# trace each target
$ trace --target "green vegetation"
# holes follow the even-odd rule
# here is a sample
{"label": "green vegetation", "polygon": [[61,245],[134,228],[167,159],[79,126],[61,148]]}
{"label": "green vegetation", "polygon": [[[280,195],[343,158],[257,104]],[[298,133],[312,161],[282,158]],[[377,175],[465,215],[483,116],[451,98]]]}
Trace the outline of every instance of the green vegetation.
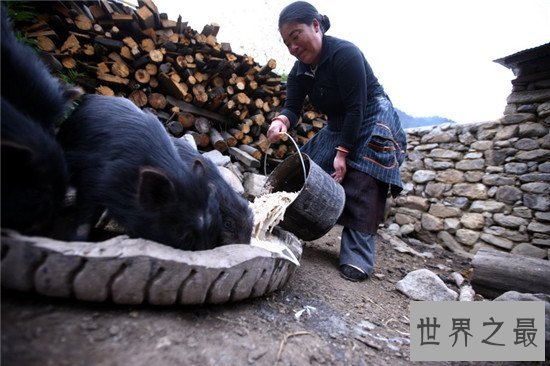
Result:
{"label": "green vegetation", "polygon": [[70,69],[65,69],[57,76],[67,84],[77,85],[81,85],[80,81],[86,78],[86,74]]}
{"label": "green vegetation", "polygon": [[23,2],[19,1],[3,1],[4,4],[6,4],[8,11],[8,15],[13,22],[32,22],[36,18],[37,14],[31,10],[34,8],[28,5]]}
{"label": "green vegetation", "polygon": [[[35,20],[37,15],[36,13],[32,11],[32,7],[27,5],[23,2],[17,1],[3,1],[7,8],[9,18],[11,19],[12,23],[25,22],[31,22]],[[21,42],[29,45],[33,47],[37,46],[35,39],[30,39],[24,36],[20,31],[16,31],[15,34],[16,38]]]}

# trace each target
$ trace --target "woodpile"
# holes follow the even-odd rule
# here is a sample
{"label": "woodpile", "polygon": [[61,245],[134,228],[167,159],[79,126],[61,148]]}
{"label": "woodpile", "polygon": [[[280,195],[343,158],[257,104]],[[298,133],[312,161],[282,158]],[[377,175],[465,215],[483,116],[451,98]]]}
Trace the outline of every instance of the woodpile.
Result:
{"label": "woodpile", "polygon": [[[275,73],[276,61],[272,59],[260,66],[251,56],[234,54],[229,43],[219,42],[216,37],[220,28],[218,24],[205,25],[201,32],[195,31],[180,16],[175,22],[160,12],[151,0],[139,0],[137,8],[122,2],[97,0],[95,1],[31,2],[25,4],[32,6],[37,15],[33,24],[15,25],[24,37],[35,42],[36,46],[46,53],[69,82],[81,85],[88,92],[128,98],[139,107],[154,113],[165,126],[168,132],[177,137],[191,133],[201,150],[217,149],[248,165],[257,166],[266,153],[270,159],[283,159],[296,150],[289,139],[269,145],[266,134],[271,119],[279,113],[285,100],[285,84],[281,76]],[[300,146],[326,124],[323,116],[311,110],[305,112],[292,136]]]}

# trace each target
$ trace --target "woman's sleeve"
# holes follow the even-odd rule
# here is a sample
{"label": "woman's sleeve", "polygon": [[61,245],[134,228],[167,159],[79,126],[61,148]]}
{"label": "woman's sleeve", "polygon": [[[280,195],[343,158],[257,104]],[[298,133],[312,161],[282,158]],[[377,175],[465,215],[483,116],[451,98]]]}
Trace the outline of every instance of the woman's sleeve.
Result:
{"label": "woman's sleeve", "polygon": [[340,95],[344,104],[345,112],[345,117],[342,127],[342,139],[339,143],[339,145],[352,151],[355,146],[355,141],[361,127],[364,116],[365,106],[367,99],[367,76],[364,56],[358,48],[354,46],[350,46],[340,49],[335,53],[334,64],[335,74]]}
{"label": "woman's sleeve", "polygon": [[280,113],[284,115],[289,119],[291,129],[295,127],[297,123],[302,109],[305,96],[305,91],[304,87],[300,84],[298,79],[296,73],[298,61],[291,70],[289,74],[286,86],[286,97],[284,107]]}

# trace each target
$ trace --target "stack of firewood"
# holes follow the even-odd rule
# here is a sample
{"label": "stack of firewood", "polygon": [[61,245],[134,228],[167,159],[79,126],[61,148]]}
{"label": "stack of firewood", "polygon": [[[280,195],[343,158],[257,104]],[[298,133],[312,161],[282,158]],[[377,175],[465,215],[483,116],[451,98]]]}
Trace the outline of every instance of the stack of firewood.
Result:
{"label": "stack of firewood", "polygon": [[[73,77],[69,81],[83,86],[88,92],[125,97],[141,108],[151,111],[164,123],[168,131],[176,137],[191,133],[201,150],[216,149],[250,165],[257,165],[266,153],[269,158],[282,159],[296,150],[288,138],[276,144],[269,144],[266,135],[270,120],[279,113],[285,98],[285,84],[280,76],[274,72],[277,63],[273,58],[261,67],[251,56],[235,54],[228,43],[219,43],[216,37],[219,30],[219,24],[206,24],[200,33],[194,30],[180,17],[175,21],[168,19],[166,14],[160,12],[151,0],[140,0],[137,7],[110,0],[90,1],[27,2],[38,15],[32,25],[15,23],[25,38],[35,41],[36,46],[59,62],[62,75]],[[303,144],[325,125],[324,117],[312,110],[305,109],[301,121],[292,135],[299,145]]]}

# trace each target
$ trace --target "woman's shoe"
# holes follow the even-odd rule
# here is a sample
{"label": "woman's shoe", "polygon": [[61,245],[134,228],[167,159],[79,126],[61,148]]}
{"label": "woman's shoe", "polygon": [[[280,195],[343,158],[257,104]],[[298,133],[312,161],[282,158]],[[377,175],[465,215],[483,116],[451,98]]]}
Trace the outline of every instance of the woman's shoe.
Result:
{"label": "woman's shoe", "polygon": [[344,264],[340,266],[340,275],[344,278],[350,281],[355,282],[360,282],[366,280],[369,276],[361,270],[353,266]]}

